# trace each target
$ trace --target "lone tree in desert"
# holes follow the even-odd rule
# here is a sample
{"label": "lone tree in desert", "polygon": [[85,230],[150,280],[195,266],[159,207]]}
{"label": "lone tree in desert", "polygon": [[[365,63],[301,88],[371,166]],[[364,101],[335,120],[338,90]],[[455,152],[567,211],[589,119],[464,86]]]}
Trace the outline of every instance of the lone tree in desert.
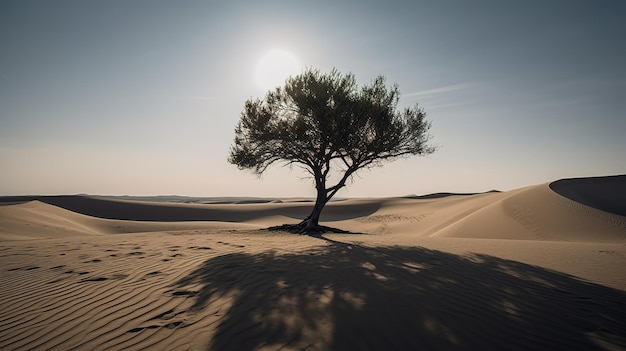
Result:
{"label": "lone tree in desert", "polygon": [[[358,170],[382,165],[383,162],[414,155],[425,155],[433,152],[434,148],[428,145],[430,122],[426,121],[424,112],[419,106],[398,110],[399,92],[397,85],[388,88],[382,75],[369,84],[358,86],[352,74],[342,74],[335,70],[325,74],[313,69],[308,69],[301,74],[287,79],[284,86],[268,92],[264,99],[248,100],[235,129],[235,139],[230,151],[229,162],[241,169],[249,169],[259,176],[275,162],[302,167],[313,178],[317,193],[316,202],[309,216],[297,225],[281,227],[293,232],[319,234],[330,229],[319,225],[319,219],[325,205],[346,183]],[[330,181],[337,182],[329,186]]]}

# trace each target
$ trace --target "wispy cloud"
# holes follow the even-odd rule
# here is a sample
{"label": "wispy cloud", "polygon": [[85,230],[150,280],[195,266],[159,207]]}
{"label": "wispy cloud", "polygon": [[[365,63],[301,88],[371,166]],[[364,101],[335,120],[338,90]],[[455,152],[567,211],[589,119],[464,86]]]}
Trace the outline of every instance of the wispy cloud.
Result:
{"label": "wispy cloud", "polygon": [[403,98],[414,97],[441,94],[457,91],[464,90],[474,85],[470,83],[460,83],[458,84],[450,85],[441,87],[423,90],[418,91],[406,94],[403,94]]}

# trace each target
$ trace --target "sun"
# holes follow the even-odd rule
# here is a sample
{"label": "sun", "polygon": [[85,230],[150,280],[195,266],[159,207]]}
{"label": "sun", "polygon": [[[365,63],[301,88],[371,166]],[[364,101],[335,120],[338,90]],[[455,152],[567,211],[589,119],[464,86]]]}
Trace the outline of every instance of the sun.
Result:
{"label": "sun", "polygon": [[287,77],[300,73],[301,69],[301,64],[299,59],[292,53],[286,50],[278,49],[266,52],[260,59],[257,64],[255,72],[255,80],[257,85],[262,89],[269,90],[282,85]]}

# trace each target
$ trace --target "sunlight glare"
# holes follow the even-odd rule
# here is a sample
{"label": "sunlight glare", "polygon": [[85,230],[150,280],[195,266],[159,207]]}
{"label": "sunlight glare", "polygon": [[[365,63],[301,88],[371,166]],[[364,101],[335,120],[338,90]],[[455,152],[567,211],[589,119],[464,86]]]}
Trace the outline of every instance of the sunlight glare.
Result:
{"label": "sunlight glare", "polygon": [[287,77],[300,73],[301,69],[301,64],[299,59],[291,52],[284,50],[271,50],[264,54],[258,62],[255,73],[255,79],[258,86],[263,89],[266,90],[272,89],[283,84]]}

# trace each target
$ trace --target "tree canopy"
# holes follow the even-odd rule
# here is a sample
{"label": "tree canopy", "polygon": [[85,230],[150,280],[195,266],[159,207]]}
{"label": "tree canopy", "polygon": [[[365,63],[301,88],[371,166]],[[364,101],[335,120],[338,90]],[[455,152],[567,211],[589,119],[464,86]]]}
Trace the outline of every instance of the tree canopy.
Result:
{"label": "tree canopy", "polygon": [[[369,84],[358,86],[353,74],[342,74],[335,69],[326,74],[314,69],[308,69],[301,74],[287,79],[285,85],[268,92],[263,99],[251,99],[245,102],[245,106],[235,130],[235,139],[230,151],[229,162],[260,175],[272,164],[279,163],[299,166],[308,172],[314,181],[317,197],[312,213],[298,225],[293,227],[298,231],[310,233],[323,231],[319,224],[319,217],[324,206],[346,183],[358,170],[381,165],[385,161],[416,155],[431,154],[435,149],[428,145],[430,122],[426,120],[424,111],[417,105],[411,108],[398,109],[400,94],[397,84],[387,87],[384,76],[379,76]],[[329,186],[331,171],[336,174],[336,182]]]}

